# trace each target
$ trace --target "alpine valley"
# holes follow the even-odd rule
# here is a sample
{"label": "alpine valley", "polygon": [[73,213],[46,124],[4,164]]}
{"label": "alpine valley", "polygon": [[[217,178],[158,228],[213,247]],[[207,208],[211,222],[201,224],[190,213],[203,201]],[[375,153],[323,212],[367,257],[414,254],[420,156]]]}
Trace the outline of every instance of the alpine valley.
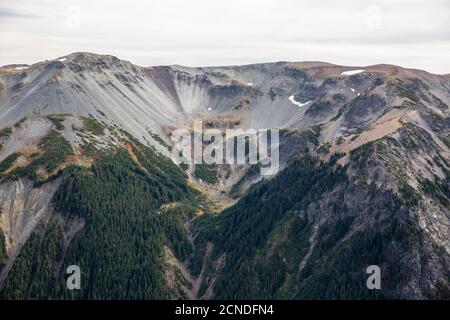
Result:
{"label": "alpine valley", "polygon": [[[450,75],[441,75],[390,65],[348,67],[319,62],[283,62],[224,67],[138,66],[111,56],[75,52],[67,56],[30,65],[11,65],[0,67],[0,299],[450,299]],[[181,128],[192,130],[193,121],[201,119],[205,129],[279,129],[280,172],[273,176],[261,176],[259,164],[176,165],[170,158],[172,130]],[[366,285],[367,266],[378,265],[381,271],[381,289],[369,290]],[[81,272],[81,290],[69,290],[66,285],[69,265],[79,265]]]}

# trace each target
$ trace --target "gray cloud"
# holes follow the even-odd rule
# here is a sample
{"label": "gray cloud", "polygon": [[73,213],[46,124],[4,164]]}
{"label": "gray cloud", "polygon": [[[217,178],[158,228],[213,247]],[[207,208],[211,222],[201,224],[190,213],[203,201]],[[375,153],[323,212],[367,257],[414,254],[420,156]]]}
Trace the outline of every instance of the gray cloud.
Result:
{"label": "gray cloud", "polygon": [[438,73],[450,73],[450,1],[444,0],[429,1],[425,0],[343,0],[338,2],[322,0],[238,0],[216,1],[154,0],[150,1],[128,0],[36,0],[31,2],[23,0],[3,0],[0,9],[0,36],[2,40],[2,50],[0,54],[0,64],[19,63],[29,63],[60,56],[76,51],[86,51],[112,54],[142,65],[168,64],[175,63],[190,65],[219,65],[284,60],[319,60],[348,65],[366,65],[378,63],[390,63],[429,70]]}
{"label": "gray cloud", "polygon": [[24,12],[22,12],[0,7],[0,19],[8,19],[8,18],[12,19],[16,18],[17,19],[30,19],[43,18],[38,15]]}

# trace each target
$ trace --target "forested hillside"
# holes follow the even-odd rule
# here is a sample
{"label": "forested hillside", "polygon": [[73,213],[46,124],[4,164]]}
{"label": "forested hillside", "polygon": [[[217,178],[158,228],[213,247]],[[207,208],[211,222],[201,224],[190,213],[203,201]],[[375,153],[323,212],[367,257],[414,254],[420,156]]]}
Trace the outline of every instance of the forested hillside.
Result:
{"label": "forested hillside", "polygon": [[[402,189],[399,196],[391,191],[381,189],[375,182],[368,183],[362,172],[352,178],[346,173],[359,168],[374,169],[373,157],[377,151],[365,145],[352,153],[352,161],[344,166],[337,163],[337,159],[345,157],[338,154],[323,162],[308,155],[294,161],[273,180],[256,185],[234,206],[218,215],[204,221],[204,227],[197,238],[197,247],[205,246],[207,241],[212,241],[215,249],[209,260],[210,276],[204,281],[202,294],[206,293],[208,286],[214,286],[214,297],[220,299],[275,299],[377,299],[414,297],[419,289],[426,298],[450,298],[449,281],[421,278],[418,273],[450,276],[448,268],[450,257],[442,246],[437,246],[431,238],[418,228],[408,192]],[[377,264],[382,270],[383,290],[368,290],[365,282],[367,278],[366,267]],[[422,281],[417,283],[416,276]],[[421,200],[419,195],[416,204]]]}
{"label": "forested hillside", "polygon": [[[11,299],[37,298],[120,299],[154,299],[171,298],[171,293],[165,283],[164,272],[163,245],[169,246],[180,260],[184,260],[192,249],[187,239],[183,215],[167,212],[163,215],[156,213],[162,205],[193,197],[193,193],[186,184],[186,175],[167,159],[140,145],[133,149],[139,160],[137,164],[124,149],[117,149],[101,154],[91,168],[71,167],[66,169],[62,178],[63,182],[52,200],[58,214],[52,216],[48,222],[35,230],[21,252],[0,291],[2,298]],[[79,265],[82,272],[82,291],[68,291],[65,286],[65,268],[70,265]]]}

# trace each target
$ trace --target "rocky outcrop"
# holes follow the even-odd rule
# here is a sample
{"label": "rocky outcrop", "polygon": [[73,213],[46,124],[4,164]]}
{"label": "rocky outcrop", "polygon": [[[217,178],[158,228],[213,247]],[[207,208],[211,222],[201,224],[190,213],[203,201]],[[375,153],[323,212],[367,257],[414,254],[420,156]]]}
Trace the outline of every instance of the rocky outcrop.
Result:
{"label": "rocky outcrop", "polygon": [[53,210],[50,203],[53,195],[57,189],[60,183],[57,179],[38,188],[33,188],[33,182],[27,179],[20,179],[15,181],[9,181],[3,182],[0,186],[0,206],[1,210],[0,217],[0,227],[5,237],[7,259],[6,264],[1,273],[0,282],[4,280],[21,248],[37,225],[49,218]]}

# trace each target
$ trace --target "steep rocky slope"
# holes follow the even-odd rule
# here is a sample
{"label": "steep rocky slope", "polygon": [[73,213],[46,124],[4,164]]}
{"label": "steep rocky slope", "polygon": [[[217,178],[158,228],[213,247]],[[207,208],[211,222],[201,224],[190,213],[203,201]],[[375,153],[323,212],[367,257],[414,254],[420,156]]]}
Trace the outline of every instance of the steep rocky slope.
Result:
{"label": "steep rocky slope", "polygon": [[[196,68],[177,66],[140,67],[114,57],[83,53],[74,54],[29,66],[7,66],[0,68],[0,228],[1,296],[5,298],[50,297],[119,298],[231,298],[440,298],[449,296],[450,250],[449,174],[450,166],[450,81],[447,77],[389,65],[346,67],[317,62],[284,62],[241,66]],[[195,119],[202,119],[205,128],[280,129],[280,174],[266,179],[259,174],[259,165],[178,167],[166,158],[171,148],[170,133],[177,128],[190,129]],[[90,270],[88,287],[79,294],[66,293],[63,288],[64,265],[78,262]],[[380,292],[369,292],[364,286],[365,266],[378,263],[385,274],[386,288]],[[137,207],[123,197],[112,209],[102,187],[117,193],[124,180],[143,199]],[[109,241],[117,241],[122,232],[132,246],[109,247]],[[98,261],[91,260],[86,254],[98,250],[113,250]],[[110,271],[110,276],[101,276],[92,268],[99,264]],[[96,230],[106,225],[109,234],[99,238]],[[110,265],[114,255],[119,261],[117,269]],[[146,275],[145,268],[154,269],[155,276]],[[177,197],[169,190],[178,187]],[[135,264],[135,271],[124,266]],[[138,285],[139,276],[147,281]],[[124,278],[117,282],[120,273]]]}

